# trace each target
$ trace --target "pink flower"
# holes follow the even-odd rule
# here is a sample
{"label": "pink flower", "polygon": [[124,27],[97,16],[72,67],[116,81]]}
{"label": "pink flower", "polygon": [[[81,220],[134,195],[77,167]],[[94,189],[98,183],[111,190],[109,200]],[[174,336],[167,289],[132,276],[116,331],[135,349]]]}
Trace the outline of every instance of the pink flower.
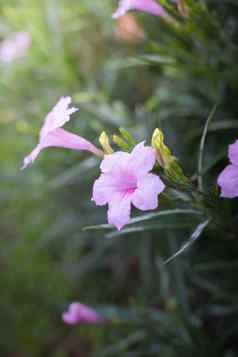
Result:
{"label": "pink flower", "polygon": [[94,310],[89,307],[78,302],[73,302],[75,303],[71,303],[67,311],[63,313],[62,318],[65,323],[68,324],[72,325],[80,323],[95,323],[99,322],[103,320],[103,317],[100,315]]}
{"label": "pink flower", "polygon": [[130,219],[131,204],[143,211],[157,208],[158,204],[158,194],[164,190],[165,185],[157,175],[150,173],[156,161],[156,154],[154,149],[148,146],[144,146],[144,142],[141,142],[129,153],[119,151],[105,156],[100,166],[102,173],[99,178],[95,181],[93,188],[93,199],[98,206],[108,204],[108,223],[116,226],[119,231]]}
{"label": "pink flower", "polygon": [[23,57],[26,55],[27,51],[31,44],[31,35],[27,32],[22,31],[14,34],[5,39],[0,45],[0,62],[7,64],[10,63],[14,62],[14,61]]}
{"label": "pink flower", "polygon": [[237,140],[231,145],[229,145],[229,150],[228,155],[231,163],[228,165],[226,167],[221,173],[218,178],[217,182],[218,184],[221,188],[221,197],[225,197],[230,198],[238,197],[238,140]]}
{"label": "pink flower", "polygon": [[71,102],[71,97],[62,97],[55,106],[52,110],[46,117],[42,128],[40,134],[39,142],[33,150],[28,156],[24,158],[24,162],[22,168],[24,169],[37,158],[42,149],[49,147],[60,147],[78,150],[85,150],[99,156],[103,155],[102,151],[98,149],[91,143],[85,139],[79,136],[65,130],[61,128],[64,124],[70,120],[70,115],[74,113],[79,109],[72,107],[71,109],[69,106]]}
{"label": "pink flower", "polygon": [[145,12],[147,12],[156,16],[169,17],[168,13],[167,13],[161,5],[154,0],[120,0],[118,8],[114,14],[113,13],[113,18],[117,18],[124,15],[124,14],[130,10],[137,10]]}

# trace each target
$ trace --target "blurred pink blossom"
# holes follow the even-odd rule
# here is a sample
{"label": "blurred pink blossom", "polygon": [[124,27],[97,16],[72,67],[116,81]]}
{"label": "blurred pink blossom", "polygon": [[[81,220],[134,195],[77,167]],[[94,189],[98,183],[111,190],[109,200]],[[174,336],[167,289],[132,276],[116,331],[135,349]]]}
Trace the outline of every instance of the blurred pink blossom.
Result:
{"label": "blurred pink blossom", "polygon": [[62,97],[51,111],[46,117],[42,128],[40,131],[40,135],[39,142],[30,154],[24,158],[24,162],[22,168],[23,170],[36,159],[42,149],[49,147],[60,147],[78,150],[85,150],[90,152],[96,155],[102,156],[103,155],[102,151],[98,149],[91,143],[85,139],[79,136],[65,130],[61,128],[64,124],[70,120],[70,116],[79,109],[72,107],[70,108],[69,106],[71,102],[71,97]]}
{"label": "blurred pink blossom", "polygon": [[139,24],[137,21],[135,16],[131,14],[128,13],[118,18],[117,24],[116,27],[116,34],[119,39],[130,42],[137,42],[142,40],[145,38],[145,34],[143,29]]}
{"label": "blurred pink blossom", "polygon": [[13,34],[1,42],[0,47],[0,62],[7,64],[11,63],[18,59],[23,58],[26,54],[31,44],[32,39],[30,33],[23,31],[22,32],[18,32],[14,34]]}
{"label": "blurred pink blossom", "polygon": [[148,146],[144,146],[144,142],[141,142],[129,153],[119,151],[109,155],[105,155],[100,167],[102,172],[101,176],[94,182],[92,199],[100,206],[108,204],[108,223],[116,226],[118,230],[128,223],[130,218],[131,204],[143,211],[155,209],[158,205],[158,195],[164,190],[165,185],[157,175],[150,173],[156,161],[156,154],[154,149]]}
{"label": "blurred pink blossom", "polygon": [[154,0],[120,0],[118,8],[114,14],[113,13],[113,18],[117,18],[124,15],[124,14],[130,10],[137,10],[150,13],[151,14],[157,16],[165,17],[169,17],[168,13],[165,10],[161,5]]}
{"label": "blurred pink blossom", "polygon": [[103,320],[103,317],[96,312],[96,311],[89,307],[78,302],[73,302],[75,303],[71,303],[67,311],[63,313],[62,318],[65,323],[68,324],[72,325],[82,323],[95,323],[99,322]]}
{"label": "blurred pink blossom", "polygon": [[238,140],[236,140],[234,144],[229,145],[228,156],[229,156],[230,164],[226,166],[224,170],[222,171],[218,177],[217,183],[221,188],[221,196],[224,197],[231,198],[238,197]]}

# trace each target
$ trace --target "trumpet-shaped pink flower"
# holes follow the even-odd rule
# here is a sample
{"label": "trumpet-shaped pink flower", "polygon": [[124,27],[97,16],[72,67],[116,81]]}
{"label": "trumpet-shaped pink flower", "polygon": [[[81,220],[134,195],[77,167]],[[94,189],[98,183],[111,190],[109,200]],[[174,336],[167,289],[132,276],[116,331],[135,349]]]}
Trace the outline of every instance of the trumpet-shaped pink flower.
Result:
{"label": "trumpet-shaped pink flower", "polygon": [[99,178],[95,181],[93,188],[93,199],[97,205],[101,206],[108,204],[108,222],[116,226],[119,231],[130,219],[131,204],[143,211],[157,208],[158,204],[158,195],[164,190],[165,185],[157,175],[150,173],[156,161],[156,154],[154,149],[148,146],[144,146],[144,141],[135,147],[131,153],[121,152],[121,151],[105,156],[100,166],[102,173]]}
{"label": "trumpet-shaped pink flower", "polygon": [[156,16],[168,17],[169,15],[168,14],[162,6],[154,0],[120,0],[118,8],[114,14],[113,13],[113,18],[117,18],[124,15],[124,14],[130,10],[137,10],[145,12],[147,12]]}
{"label": "trumpet-shaped pink flower", "polygon": [[103,320],[103,317],[96,312],[96,311],[89,307],[78,302],[73,302],[69,307],[67,311],[63,313],[62,318],[65,323],[68,324],[72,325],[82,323],[97,323]]}
{"label": "trumpet-shaped pink flower", "polygon": [[23,32],[18,32],[10,36],[3,41],[0,45],[0,62],[7,64],[14,62],[16,60],[21,58],[25,56],[31,44],[31,36],[28,32],[22,31]]}
{"label": "trumpet-shaped pink flower", "polygon": [[221,196],[224,197],[231,198],[238,197],[238,140],[237,140],[231,145],[229,145],[228,155],[231,163],[228,165],[226,167],[221,173],[218,177],[217,183],[221,188]]}
{"label": "trumpet-shaped pink flower", "polygon": [[91,143],[85,139],[79,136],[65,130],[61,128],[64,124],[70,120],[70,115],[74,113],[79,109],[72,107],[70,109],[71,97],[62,97],[55,106],[52,110],[46,117],[43,126],[40,131],[40,135],[39,142],[30,154],[24,158],[24,162],[22,168],[23,170],[36,159],[39,154],[44,148],[51,147],[60,147],[78,150],[85,150],[99,156],[103,155],[102,151],[98,149]]}

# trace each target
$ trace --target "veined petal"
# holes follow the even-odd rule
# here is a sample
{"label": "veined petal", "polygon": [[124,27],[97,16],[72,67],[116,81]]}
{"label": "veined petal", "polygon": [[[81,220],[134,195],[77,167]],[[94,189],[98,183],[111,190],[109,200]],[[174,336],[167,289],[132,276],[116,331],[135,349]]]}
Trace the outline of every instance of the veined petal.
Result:
{"label": "veined petal", "polygon": [[101,156],[103,155],[102,151],[98,149],[91,143],[85,139],[77,135],[60,128],[58,128],[48,133],[50,134],[46,135],[48,136],[44,136],[34,150],[26,157],[25,157],[22,169],[24,169],[31,163],[36,159],[39,154],[44,148],[51,147],[59,147],[77,150],[81,150],[88,151],[96,155]]}
{"label": "veined petal", "polygon": [[137,145],[135,147],[131,153],[130,158],[128,165],[131,171],[133,171],[136,176],[138,178],[145,175],[146,174],[150,171],[151,171],[156,161],[156,153],[155,149],[149,146],[145,146],[143,141]]}
{"label": "veined petal", "polygon": [[120,168],[128,166],[127,165],[128,161],[130,157],[130,154],[125,152],[120,151],[113,153],[114,154],[105,155],[103,160],[100,166],[102,172],[105,173],[111,172],[120,166]]}
{"label": "veined petal", "polygon": [[218,178],[217,182],[218,184],[221,188],[221,197],[225,197],[230,198],[238,197],[238,166],[232,165],[228,165],[221,173]]}
{"label": "veined petal", "polygon": [[127,224],[128,223],[130,219],[131,205],[131,196],[130,194],[126,195],[121,193],[116,193],[118,194],[114,194],[110,202],[109,201],[108,216],[108,223],[111,224],[115,225],[118,230],[121,230],[123,226]]}
{"label": "veined petal", "polygon": [[78,109],[73,107],[69,109],[69,106],[72,100],[71,97],[67,96],[68,97],[61,97],[60,99],[50,112],[48,114],[45,119],[44,124],[40,132],[40,136],[42,139],[47,136],[50,132],[57,128],[61,128],[64,124],[70,120],[70,116],[75,112],[79,110]]}
{"label": "veined petal", "polygon": [[158,204],[158,195],[165,189],[165,185],[164,184],[159,177],[153,174],[148,174],[142,178],[138,180],[137,187],[138,187],[135,191],[132,196],[132,204],[139,209],[144,211],[145,210],[151,210],[157,208]]}
{"label": "veined petal", "polygon": [[233,165],[238,165],[238,140],[236,140],[234,144],[229,145],[228,154],[230,160]]}

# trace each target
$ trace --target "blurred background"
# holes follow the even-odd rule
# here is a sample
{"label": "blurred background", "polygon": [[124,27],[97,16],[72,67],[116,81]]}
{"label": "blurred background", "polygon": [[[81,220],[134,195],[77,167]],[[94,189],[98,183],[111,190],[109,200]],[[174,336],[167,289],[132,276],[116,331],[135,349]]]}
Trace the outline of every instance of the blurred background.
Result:
{"label": "blurred background", "polygon": [[[133,212],[140,217],[131,227],[119,233],[112,229],[85,230],[84,227],[106,223],[106,209],[95,207],[91,199],[92,184],[99,173],[99,161],[85,153],[61,149],[50,149],[43,152],[32,167],[20,172],[23,157],[35,146],[43,119],[61,96],[72,95],[74,105],[80,109],[68,125],[68,129],[91,140],[97,145],[100,133],[105,129],[109,134],[117,133],[119,126],[128,129],[138,142],[146,138],[148,143],[155,127],[162,128],[168,144],[181,162],[187,174],[196,179],[199,144],[205,122],[214,104],[218,106],[208,133],[204,156],[204,181],[206,190],[217,190],[216,177],[227,162],[227,145],[237,139],[238,43],[238,5],[236,0],[187,0],[186,16],[180,13],[173,1],[160,0],[178,23],[171,24],[145,13],[131,12],[116,21],[111,16],[118,4],[117,0],[0,0],[0,7],[0,211],[0,357],[55,357],[126,356],[130,357],[151,356],[172,357],[211,356],[238,357],[237,333],[238,329],[237,238],[225,229],[209,228],[186,253],[168,265],[163,264],[190,236],[201,220],[194,214],[173,215],[140,221],[141,212]],[[65,326],[60,315],[74,300],[91,306],[107,317],[107,322],[96,325]],[[224,200],[220,209],[225,223],[229,222],[237,233],[237,200]],[[17,55],[3,51],[7,41],[12,41],[20,31],[24,41],[24,52]],[[161,209],[190,208],[184,197],[171,198],[166,196],[161,198]]]}

